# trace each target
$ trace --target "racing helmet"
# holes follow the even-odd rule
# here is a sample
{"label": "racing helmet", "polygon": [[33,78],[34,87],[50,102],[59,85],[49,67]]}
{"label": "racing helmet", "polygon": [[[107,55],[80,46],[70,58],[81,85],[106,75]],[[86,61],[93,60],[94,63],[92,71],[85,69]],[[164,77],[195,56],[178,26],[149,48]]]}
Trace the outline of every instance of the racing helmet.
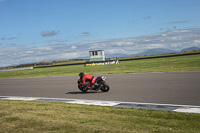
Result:
{"label": "racing helmet", "polygon": [[79,75],[81,79],[82,79],[85,75],[82,71]]}

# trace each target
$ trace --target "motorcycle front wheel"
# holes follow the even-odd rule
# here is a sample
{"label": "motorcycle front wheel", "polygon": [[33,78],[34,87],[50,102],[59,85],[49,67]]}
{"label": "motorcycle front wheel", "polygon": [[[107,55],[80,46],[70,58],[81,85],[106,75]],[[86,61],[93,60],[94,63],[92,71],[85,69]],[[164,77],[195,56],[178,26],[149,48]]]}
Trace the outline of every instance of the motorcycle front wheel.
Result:
{"label": "motorcycle front wheel", "polygon": [[78,88],[83,92],[87,92],[88,91],[87,87],[83,87],[79,85],[78,84]]}
{"label": "motorcycle front wheel", "polygon": [[103,87],[101,89],[102,92],[108,92],[110,89],[109,85],[106,83],[104,83]]}

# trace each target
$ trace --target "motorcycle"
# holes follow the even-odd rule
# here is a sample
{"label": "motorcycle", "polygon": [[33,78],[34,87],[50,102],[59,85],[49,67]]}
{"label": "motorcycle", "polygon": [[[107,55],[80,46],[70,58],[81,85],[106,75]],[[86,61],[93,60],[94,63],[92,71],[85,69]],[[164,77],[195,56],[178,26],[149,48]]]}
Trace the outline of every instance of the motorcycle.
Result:
{"label": "motorcycle", "polygon": [[105,82],[106,77],[104,76],[100,77],[97,77],[95,82],[94,85],[91,85],[90,81],[86,81],[85,85],[83,85],[81,84],[81,80],[79,76],[77,83],[78,83],[78,88],[83,92],[87,92],[89,90],[93,90],[97,91],[101,90],[103,92],[108,92],[110,89],[109,85]]}

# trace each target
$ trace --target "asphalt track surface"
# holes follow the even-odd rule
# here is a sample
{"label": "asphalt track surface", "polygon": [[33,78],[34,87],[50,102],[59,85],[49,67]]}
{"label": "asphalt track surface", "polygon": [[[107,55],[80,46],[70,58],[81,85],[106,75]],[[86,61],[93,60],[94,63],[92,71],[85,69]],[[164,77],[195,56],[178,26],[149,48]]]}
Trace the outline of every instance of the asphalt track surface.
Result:
{"label": "asphalt track surface", "polygon": [[[170,104],[189,105],[200,106],[200,71],[193,71],[191,72],[170,72],[138,73],[114,74],[109,74],[101,75],[107,77],[106,81],[110,86],[110,91],[105,93],[92,91],[85,93],[81,92],[77,87],[77,80],[78,76],[71,76],[49,77],[28,78],[10,79],[0,79],[0,96],[14,96],[35,97],[58,98],[77,99],[98,100],[115,101],[132,102],[149,103]],[[94,75],[97,76],[102,76],[100,75]]]}

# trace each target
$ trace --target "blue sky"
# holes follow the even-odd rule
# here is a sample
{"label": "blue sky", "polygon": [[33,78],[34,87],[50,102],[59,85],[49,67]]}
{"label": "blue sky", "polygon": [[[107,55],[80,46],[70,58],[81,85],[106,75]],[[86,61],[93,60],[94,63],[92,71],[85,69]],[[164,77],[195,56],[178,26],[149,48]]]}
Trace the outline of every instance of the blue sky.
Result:
{"label": "blue sky", "polygon": [[0,67],[28,63],[46,61],[50,60],[69,59],[84,58],[88,57],[88,51],[101,49],[105,50],[105,54],[115,54],[120,53],[129,55],[138,53],[149,49],[158,48],[164,48],[172,50],[181,50],[188,47],[200,47],[200,0],[0,0]]}

